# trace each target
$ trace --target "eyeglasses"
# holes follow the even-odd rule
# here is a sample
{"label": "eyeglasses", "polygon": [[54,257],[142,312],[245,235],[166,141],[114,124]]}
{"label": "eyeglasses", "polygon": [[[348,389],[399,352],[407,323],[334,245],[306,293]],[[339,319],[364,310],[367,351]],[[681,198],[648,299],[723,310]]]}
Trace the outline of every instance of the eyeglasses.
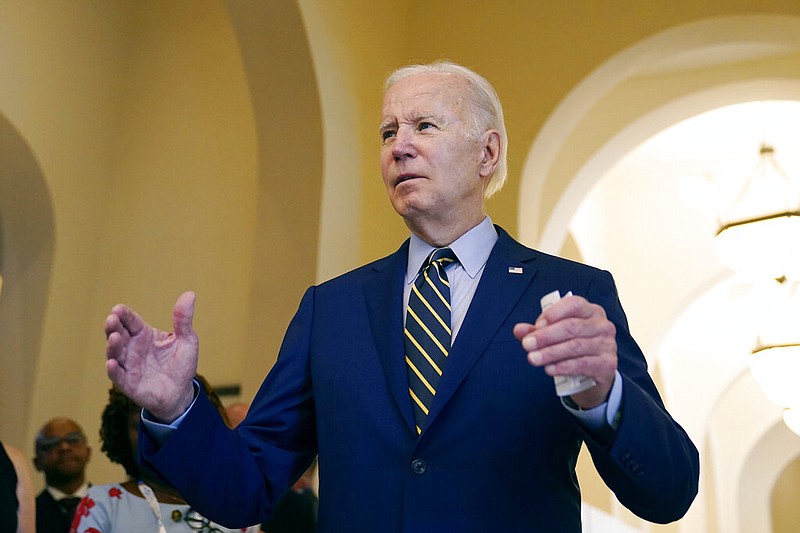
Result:
{"label": "eyeglasses", "polygon": [[189,510],[186,514],[184,520],[192,530],[204,533],[224,533],[223,529],[219,529],[216,525],[193,510]]}
{"label": "eyeglasses", "polygon": [[37,440],[37,449],[42,452],[49,452],[60,446],[62,442],[64,442],[73,447],[85,444],[86,440],[85,436],[81,433],[77,432],[73,432],[60,437],[61,436],[43,437]]}

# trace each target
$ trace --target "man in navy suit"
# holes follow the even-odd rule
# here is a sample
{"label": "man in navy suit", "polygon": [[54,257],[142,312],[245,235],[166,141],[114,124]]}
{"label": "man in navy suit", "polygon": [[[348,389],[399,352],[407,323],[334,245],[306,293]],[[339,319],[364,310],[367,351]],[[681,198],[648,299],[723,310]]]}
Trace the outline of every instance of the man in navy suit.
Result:
{"label": "man in navy suit", "polygon": [[[699,471],[697,451],[683,429],[669,416],[647,371],[645,359],[631,336],[610,273],[525,248],[489,221],[483,200],[501,188],[506,176],[506,134],[500,102],[488,81],[460,65],[442,63],[402,68],[387,79],[380,126],[382,175],[391,203],[410,229],[411,236],[394,254],[308,290],[288,328],[277,362],[263,383],[244,422],[229,431],[192,378],[197,368],[198,342],[192,327],[195,297],[191,292],[181,295],[173,310],[174,335],[155,330],[124,304],[115,306],[106,321],[108,375],[124,392],[146,408],[139,447],[144,460],[163,475],[203,514],[232,528],[265,520],[280,496],[319,454],[319,532],[580,532],[580,493],[574,469],[581,443],[585,441],[600,475],[624,505],[648,521],[671,522],[684,515],[696,495]],[[415,422],[403,329],[413,283],[430,251],[449,246],[457,259],[443,269],[449,282],[451,347],[424,422]],[[561,399],[555,392],[553,376],[586,376],[594,386]],[[553,290],[567,296],[542,311],[540,300]]]}

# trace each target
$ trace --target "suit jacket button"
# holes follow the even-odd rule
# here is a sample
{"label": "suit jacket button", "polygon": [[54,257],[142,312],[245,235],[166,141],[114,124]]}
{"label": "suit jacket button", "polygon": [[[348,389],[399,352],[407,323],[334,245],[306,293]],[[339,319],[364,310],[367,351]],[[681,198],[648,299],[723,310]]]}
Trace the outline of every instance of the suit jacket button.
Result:
{"label": "suit jacket button", "polygon": [[426,472],[427,466],[424,460],[416,459],[411,462],[411,468],[412,472],[418,475],[424,474]]}

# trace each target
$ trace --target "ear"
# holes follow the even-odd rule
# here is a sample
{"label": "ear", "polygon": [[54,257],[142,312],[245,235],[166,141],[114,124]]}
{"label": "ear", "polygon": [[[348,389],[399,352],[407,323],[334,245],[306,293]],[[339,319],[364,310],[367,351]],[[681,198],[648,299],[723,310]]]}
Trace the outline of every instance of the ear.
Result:
{"label": "ear", "polygon": [[482,136],[482,143],[481,158],[479,164],[479,175],[484,178],[490,176],[494,173],[499,162],[502,140],[499,133],[495,130],[489,130]]}

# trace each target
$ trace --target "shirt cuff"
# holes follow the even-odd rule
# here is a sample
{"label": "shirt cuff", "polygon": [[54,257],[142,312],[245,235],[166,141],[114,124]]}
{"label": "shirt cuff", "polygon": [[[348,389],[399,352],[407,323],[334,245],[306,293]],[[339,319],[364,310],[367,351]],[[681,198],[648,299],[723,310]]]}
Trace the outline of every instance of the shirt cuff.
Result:
{"label": "shirt cuff", "polygon": [[593,408],[586,410],[579,409],[569,397],[565,397],[561,399],[564,406],[572,415],[576,417],[585,428],[590,431],[601,429],[605,426],[609,426],[614,430],[618,429],[620,422],[620,410],[623,386],[623,381],[619,371],[615,371],[615,378],[607,401]]}
{"label": "shirt cuff", "polygon": [[164,444],[169,437],[180,425],[194,405],[197,399],[199,391],[199,384],[196,380],[193,381],[194,399],[188,408],[184,413],[171,423],[167,424],[156,422],[153,417],[146,409],[142,409],[141,416],[141,422],[151,436],[159,446]]}

